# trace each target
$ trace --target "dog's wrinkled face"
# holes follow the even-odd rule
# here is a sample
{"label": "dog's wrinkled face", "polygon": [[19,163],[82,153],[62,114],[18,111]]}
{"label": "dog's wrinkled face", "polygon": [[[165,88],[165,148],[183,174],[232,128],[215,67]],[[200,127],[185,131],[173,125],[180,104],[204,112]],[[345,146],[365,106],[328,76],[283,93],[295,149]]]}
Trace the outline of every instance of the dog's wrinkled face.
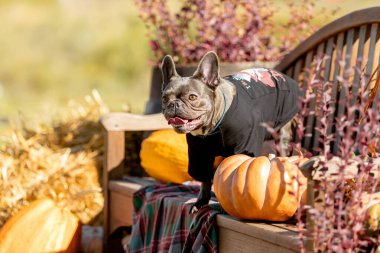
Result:
{"label": "dog's wrinkled face", "polygon": [[189,133],[199,129],[204,130],[211,127],[211,121],[213,114],[215,102],[214,103],[215,96],[214,94],[215,88],[219,83],[219,70],[217,56],[213,53],[205,54],[193,76],[189,77],[182,77],[178,75],[175,69],[174,62],[170,56],[165,57],[162,64],[163,81],[162,104],[162,110],[165,117],[168,122],[174,129],[177,133]]}
{"label": "dog's wrinkled face", "polygon": [[168,122],[174,129],[176,131],[180,133],[187,133],[200,128],[210,123],[209,120],[211,114],[212,116],[213,105],[211,102],[213,99],[213,92],[198,80],[188,77],[177,77],[172,79],[172,80],[165,90],[163,91],[162,102],[163,113]]}

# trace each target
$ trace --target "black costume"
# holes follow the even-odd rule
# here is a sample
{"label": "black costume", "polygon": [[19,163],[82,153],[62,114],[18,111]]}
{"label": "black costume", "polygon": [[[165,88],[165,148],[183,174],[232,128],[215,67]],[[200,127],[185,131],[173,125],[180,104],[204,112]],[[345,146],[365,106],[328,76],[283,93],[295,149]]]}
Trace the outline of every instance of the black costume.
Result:
{"label": "black costume", "polygon": [[186,135],[188,144],[189,162],[188,172],[195,179],[202,182],[211,182],[214,174],[213,164],[215,156],[222,156],[226,157],[235,154],[246,154],[252,156],[256,156],[260,155],[264,140],[271,136],[267,129],[262,123],[265,123],[276,129],[279,129],[292,119],[298,111],[298,99],[300,92],[297,82],[289,77],[273,70],[255,67],[224,78],[232,82],[236,87],[236,94],[233,99],[231,106],[226,112],[222,120],[213,131],[205,136],[193,136],[191,133]]}

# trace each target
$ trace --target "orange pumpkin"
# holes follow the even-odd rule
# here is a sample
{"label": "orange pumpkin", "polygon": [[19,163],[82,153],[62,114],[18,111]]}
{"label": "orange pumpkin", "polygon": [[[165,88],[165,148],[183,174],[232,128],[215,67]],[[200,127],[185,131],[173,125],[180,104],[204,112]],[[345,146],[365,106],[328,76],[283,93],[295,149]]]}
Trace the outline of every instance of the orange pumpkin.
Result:
{"label": "orange pumpkin", "polygon": [[214,176],[214,191],[218,200],[226,212],[235,217],[245,219],[256,219],[276,221],[283,221],[288,219],[293,216],[297,209],[297,204],[300,200],[306,189],[307,180],[300,171],[297,165],[308,160],[297,156],[288,158],[284,157],[275,157],[271,159],[264,156],[256,157],[252,157],[242,154],[238,154],[227,158],[220,164]]}
{"label": "orange pumpkin", "polygon": [[0,231],[0,253],[21,252],[25,253],[46,252],[65,252],[70,253],[79,252],[80,244],[80,224],[78,218],[68,210],[63,210],[57,206],[51,199],[43,199],[32,202],[30,205],[23,208],[6,222]]}

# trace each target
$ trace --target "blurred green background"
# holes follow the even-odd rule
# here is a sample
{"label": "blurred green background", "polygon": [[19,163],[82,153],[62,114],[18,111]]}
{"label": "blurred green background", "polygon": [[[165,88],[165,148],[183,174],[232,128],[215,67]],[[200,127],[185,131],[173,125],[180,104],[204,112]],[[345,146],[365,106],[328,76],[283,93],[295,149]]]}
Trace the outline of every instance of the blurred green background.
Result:
{"label": "blurred green background", "polygon": [[[85,95],[90,94],[92,89],[97,89],[108,106],[114,111],[123,110],[127,107],[133,112],[138,113],[143,112],[145,103],[148,98],[151,66],[149,62],[151,55],[144,25],[138,18],[138,12],[132,0],[32,0],[0,0],[0,119],[17,117],[20,113],[39,120],[54,116],[70,99],[81,100]],[[322,0],[316,2],[322,7],[332,8],[341,7],[336,17],[355,10],[380,5],[380,0]],[[275,0],[274,4],[281,6],[283,2],[279,0]],[[324,24],[331,20],[319,20]],[[278,15],[278,22],[281,22],[281,15]],[[1,123],[3,128],[7,123]]]}

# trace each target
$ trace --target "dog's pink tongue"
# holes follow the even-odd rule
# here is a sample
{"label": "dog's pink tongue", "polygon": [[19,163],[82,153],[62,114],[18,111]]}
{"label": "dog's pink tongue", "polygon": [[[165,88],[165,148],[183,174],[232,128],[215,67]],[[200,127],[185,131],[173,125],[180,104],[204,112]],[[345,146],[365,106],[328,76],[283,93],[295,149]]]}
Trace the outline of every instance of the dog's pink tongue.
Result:
{"label": "dog's pink tongue", "polygon": [[181,117],[173,117],[175,118],[171,118],[168,120],[168,124],[181,125],[185,124],[189,121],[188,120],[180,118]]}

